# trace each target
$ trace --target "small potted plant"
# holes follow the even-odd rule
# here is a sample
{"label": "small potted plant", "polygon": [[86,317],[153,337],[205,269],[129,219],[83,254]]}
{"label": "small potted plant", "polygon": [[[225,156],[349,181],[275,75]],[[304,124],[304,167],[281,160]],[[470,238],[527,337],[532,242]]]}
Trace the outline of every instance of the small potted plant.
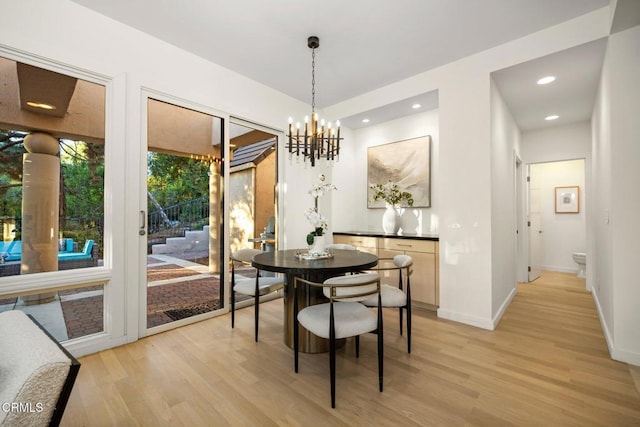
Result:
{"label": "small potted plant", "polygon": [[413,206],[414,201],[411,192],[401,191],[397,184],[390,180],[385,184],[370,184],[370,188],[373,192],[372,201],[374,202],[382,200],[386,203],[387,209],[383,216],[383,229],[386,233],[393,234],[397,233],[399,226],[399,214],[398,209],[403,202],[408,206]]}

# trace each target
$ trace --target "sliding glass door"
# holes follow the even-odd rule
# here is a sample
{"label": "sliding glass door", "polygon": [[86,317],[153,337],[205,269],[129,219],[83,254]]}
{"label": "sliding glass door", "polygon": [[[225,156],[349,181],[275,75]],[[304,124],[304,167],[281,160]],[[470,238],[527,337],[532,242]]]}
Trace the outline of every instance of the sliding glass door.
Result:
{"label": "sliding glass door", "polygon": [[147,102],[148,136],[146,197],[147,202],[145,218],[147,237],[146,276],[146,327],[148,332],[158,332],[191,321],[194,316],[204,317],[214,311],[223,309],[224,294],[223,277],[224,266],[223,209],[223,121],[220,117],[150,98]]}

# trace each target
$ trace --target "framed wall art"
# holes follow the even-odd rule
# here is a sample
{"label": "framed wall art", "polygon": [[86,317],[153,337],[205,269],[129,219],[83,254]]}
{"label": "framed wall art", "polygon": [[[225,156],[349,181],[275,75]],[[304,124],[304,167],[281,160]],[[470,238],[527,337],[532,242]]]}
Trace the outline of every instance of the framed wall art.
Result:
{"label": "framed wall art", "polygon": [[579,186],[567,186],[565,187],[555,187],[555,213],[579,213]]}
{"label": "framed wall art", "polygon": [[367,148],[367,165],[368,191],[367,196],[368,208],[385,208],[385,203],[381,200],[372,202],[373,193],[369,186],[373,184],[385,184],[390,181],[398,185],[400,191],[406,191],[412,194],[414,201],[413,207],[431,207],[430,191],[431,183],[431,140],[430,135],[371,147]]}

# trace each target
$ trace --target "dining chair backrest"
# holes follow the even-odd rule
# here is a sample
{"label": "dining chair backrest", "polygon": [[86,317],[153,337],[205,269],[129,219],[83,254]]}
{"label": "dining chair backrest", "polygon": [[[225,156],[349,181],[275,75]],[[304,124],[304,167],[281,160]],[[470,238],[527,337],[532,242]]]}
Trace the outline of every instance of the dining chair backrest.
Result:
{"label": "dining chair backrest", "polygon": [[231,257],[233,261],[236,261],[244,263],[251,263],[253,257],[258,254],[263,253],[260,250],[251,248],[243,248],[245,249],[240,249],[234,252]]}
{"label": "dining chair backrest", "polygon": [[401,254],[393,257],[393,261],[396,266],[400,268],[408,268],[412,266],[413,262],[412,257],[408,255]]}
{"label": "dining chair backrest", "polygon": [[358,249],[354,246],[349,244],[341,243],[335,243],[324,246],[326,249],[330,249],[349,250],[356,250]]}
{"label": "dining chair backrest", "polygon": [[405,273],[404,280],[408,280],[412,272],[413,260],[412,256],[401,254],[393,257],[393,262],[395,266],[401,270],[401,280],[402,278],[402,269]]}
{"label": "dining chair backrest", "polygon": [[380,284],[380,279],[378,273],[364,273],[360,274],[333,277],[328,279],[323,282],[324,285],[323,290],[324,295],[332,301],[353,302],[357,302],[362,301],[379,292]]}

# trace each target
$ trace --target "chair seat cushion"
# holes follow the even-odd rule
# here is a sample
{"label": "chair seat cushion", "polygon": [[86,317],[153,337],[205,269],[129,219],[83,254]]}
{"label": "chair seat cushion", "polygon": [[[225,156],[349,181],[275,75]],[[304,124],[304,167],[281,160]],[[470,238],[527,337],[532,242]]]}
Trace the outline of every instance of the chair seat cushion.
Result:
{"label": "chair seat cushion", "polygon": [[[273,277],[259,277],[259,294],[261,295],[275,291],[283,287],[285,282],[283,278]],[[236,284],[233,289],[238,293],[255,296],[255,278],[249,278],[247,279],[236,280]]]}
{"label": "chair seat cushion", "polygon": [[[381,286],[381,291],[382,307],[402,307],[406,305],[407,298],[405,293],[398,288],[385,284]],[[378,307],[378,300],[377,295],[372,295],[361,303],[370,307]]]}
{"label": "chair seat cushion", "polygon": [[[361,304],[356,302],[334,302],[334,312],[336,339],[346,338],[359,335],[373,331],[377,329],[377,317],[372,311]],[[329,339],[330,302],[307,307],[299,312],[297,317],[301,325],[314,334],[323,338]]]}

